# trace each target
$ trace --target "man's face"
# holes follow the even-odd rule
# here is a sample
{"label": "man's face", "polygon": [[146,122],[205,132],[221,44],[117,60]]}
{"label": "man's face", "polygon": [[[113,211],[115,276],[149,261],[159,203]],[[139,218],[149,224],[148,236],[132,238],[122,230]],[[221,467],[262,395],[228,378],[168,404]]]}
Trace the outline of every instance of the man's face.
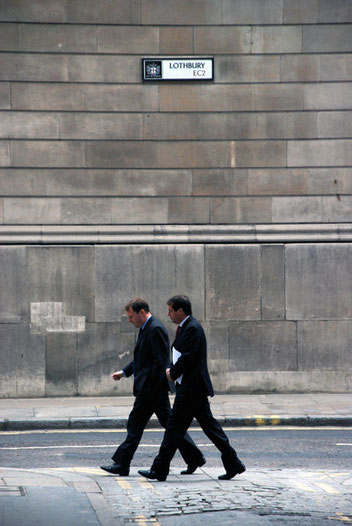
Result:
{"label": "man's face", "polygon": [[128,321],[134,325],[137,328],[141,327],[144,323],[146,314],[143,308],[138,313],[135,311],[130,307],[126,312],[128,319]]}
{"label": "man's face", "polygon": [[172,321],[176,324],[178,324],[186,317],[182,308],[181,308],[176,311],[174,310],[172,306],[168,305],[168,315]]}

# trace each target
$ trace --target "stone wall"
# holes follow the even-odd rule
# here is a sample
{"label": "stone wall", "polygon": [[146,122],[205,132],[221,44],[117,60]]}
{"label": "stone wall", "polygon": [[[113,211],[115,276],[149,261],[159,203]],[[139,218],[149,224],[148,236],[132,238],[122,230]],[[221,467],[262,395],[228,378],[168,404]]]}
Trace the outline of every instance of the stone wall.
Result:
{"label": "stone wall", "polygon": [[[351,275],[352,201],[352,3],[348,0],[84,0],[0,0],[0,347],[1,365],[0,396],[91,395],[131,392],[131,380],[112,385],[109,374],[129,360],[136,333],[124,317],[123,304],[134,295],[144,296],[173,335],[174,329],[166,319],[166,299],[177,291],[190,294],[196,314],[207,331],[211,372],[216,391],[351,391],[352,281]],[[141,58],[162,56],[214,56],[215,77],[213,82],[143,83],[141,79]]]}

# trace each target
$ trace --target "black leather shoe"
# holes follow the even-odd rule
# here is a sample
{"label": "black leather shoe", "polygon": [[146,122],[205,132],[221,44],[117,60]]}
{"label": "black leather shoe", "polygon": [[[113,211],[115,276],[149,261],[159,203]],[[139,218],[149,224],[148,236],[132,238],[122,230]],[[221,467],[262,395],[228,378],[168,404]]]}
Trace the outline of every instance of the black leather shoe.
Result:
{"label": "black leather shoe", "polygon": [[129,474],[129,470],[127,469],[122,468],[119,464],[113,463],[113,464],[106,466],[101,466],[101,470],[102,469],[109,473],[116,475],[124,476],[128,476]]}
{"label": "black leather shoe", "polygon": [[218,476],[218,479],[223,480],[229,480],[235,476],[244,472],[245,471],[246,471],[245,465],[240,461],[234,466],[234,468],[226,472],[225,474]]}
{"label": "black leather shoe", "polygon": [[161,481],[165,481],[166,480],[166,476],[158,475],[155,471],[151,470],[138,470],[138,473],[144,477],[150,479]]}
{"label": "black leather shoe", "polygon": [[180,472],[183,475],[189,475],[194,473],[198,467],[202,467],[206,462],[206,460],[203,456],[202,459],[196,463],[192,463],[188,464],[187,469]]}

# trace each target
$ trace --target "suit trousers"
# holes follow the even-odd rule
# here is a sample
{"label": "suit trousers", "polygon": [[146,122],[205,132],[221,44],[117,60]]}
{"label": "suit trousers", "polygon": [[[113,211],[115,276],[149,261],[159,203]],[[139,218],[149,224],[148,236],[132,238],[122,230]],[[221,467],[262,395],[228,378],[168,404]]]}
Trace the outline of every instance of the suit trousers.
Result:
{"label": "suit trousers", "polygon": [[[153,413],[155,413],[162,427],[166,428],[171,412],[171,407],[167,391],[149,394],[141,393],[136,396],[134,404],[127,423],[127,436],[123,443],[121,443],[112,457],[113,461],[118,464],[124,469],[128,470],[134,454],[139,444],[146,426]],[[201,452],[196,445],[188,433],[186,429],[177,446],[186,464],[190,464],[200,462],[203,457]]]}
{"label": "suit trousers", "polygon": [[221,453],[221,458],[226,471],[230,471],[239,461],[236,452],[229,442],[228,438],[220,425],[212,414],[207,394],[205,393],[194,392],[193,394],[182,392],[182,386],[177,390],[172,412],[164,437],[157,456],[155,458],[151,469],[162,476],[166,476],[169,472],[170,463],[177,449],[182,438],[192,422],[193,418],[196,418],[205,434],[217,448]]}

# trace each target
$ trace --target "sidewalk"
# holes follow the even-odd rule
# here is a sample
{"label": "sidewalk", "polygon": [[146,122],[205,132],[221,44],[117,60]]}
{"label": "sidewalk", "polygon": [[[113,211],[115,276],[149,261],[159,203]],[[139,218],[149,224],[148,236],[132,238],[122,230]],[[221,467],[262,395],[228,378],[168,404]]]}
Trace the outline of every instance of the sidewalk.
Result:
{"label": "sidewalk", "polygon": [[[300,426],[352,426],[352,393],[344,394],[311,393],[307,394],[254,394],[216,395],[210,399],[212,412],[222,425],[229,426],[293,425]],[[117,396],[115,397],[103,397],[85,398],[81,397],[63,398],[11,399],[0,399],[0,430],[59,429],[108,428],[122,428],[126,426],[127,419],[134,400],[134,396]],[[154,416],[149,423],[149,427],[160,427],[158,422]]]}

